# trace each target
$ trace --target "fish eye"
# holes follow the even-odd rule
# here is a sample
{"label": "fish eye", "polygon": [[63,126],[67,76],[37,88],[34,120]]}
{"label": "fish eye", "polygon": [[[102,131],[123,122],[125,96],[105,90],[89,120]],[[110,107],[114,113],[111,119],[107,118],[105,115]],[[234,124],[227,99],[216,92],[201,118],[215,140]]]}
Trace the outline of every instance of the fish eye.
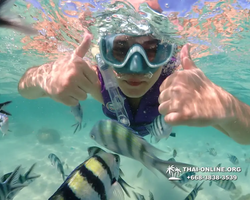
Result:
{"label": "fish eye", "polygon": [[95,139],[95,135],[92,134],[91,137],[93,139]]}

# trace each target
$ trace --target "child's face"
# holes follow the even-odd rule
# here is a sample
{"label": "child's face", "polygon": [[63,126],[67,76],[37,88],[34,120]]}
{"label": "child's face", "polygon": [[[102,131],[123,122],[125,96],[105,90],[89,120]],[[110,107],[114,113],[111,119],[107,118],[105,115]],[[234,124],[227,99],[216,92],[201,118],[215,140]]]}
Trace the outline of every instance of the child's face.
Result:
{"label": "child's face", "polygon": [[155,83],[158,79],[161,73],[162,69],[162,67],[161,67],[155,72],[154,72],[151,78],[147,78],[144,74],[124,74],[119,78],[117,79],[118,83],[119,86],[121,90],[127,97],[134,98],[139,98],[143,96]]}
{"label": "child's face", "polygon": [[[163,67],[159,67],[153,74],[151,78],[148,77],[144,74],[136,73],[133,74],[129,73],[123,74],[117,78],[118,83],[120,88],[125,95],[131,98],[139,98],[143,96],[155,83],[158,79],[161,73]],[[141,37],[125,36],[122,35],[115,38],[114,43],[117,50],[119,47],[119,45],[121,45],[121,49],[119,49],[118,53],[114,54],[114,56],[118,61],[119,59],[119,55],[122,56],[122,60],[123,60],[126,53],[122,54],[122,49],[124,52],[124,49],[128,49],[134,44],[141,44],[147,53],[148,59],[150,61],[154,59],[156,51],[157,41],[153,37],[149,36],[139,36]]]}

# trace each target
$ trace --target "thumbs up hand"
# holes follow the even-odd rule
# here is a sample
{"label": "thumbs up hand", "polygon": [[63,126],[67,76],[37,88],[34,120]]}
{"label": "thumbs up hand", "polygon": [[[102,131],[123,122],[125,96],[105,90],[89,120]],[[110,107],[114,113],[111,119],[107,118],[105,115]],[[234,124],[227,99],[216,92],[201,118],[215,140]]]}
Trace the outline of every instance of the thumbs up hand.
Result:
{"label": "thumbs up hand", "polygon": [[81,44],[76,49],[72,54],[62,57],[55,61],[51,67],[45,66],[39,70],[47,70],[47,73],[44,72],[40,74],[47,74],[46,77],[41,77],[42,80],[41,87],[49,97],[56,101],[64,104],[70,106],[74,106],[78,104],[79,100],[85,100],[87,97],[87,93],[99,91],[98,79],[97,75],[94,69],[86,63],[83,59],[90,46],[92,37],[89,33],[85,33],[84,38]]}
{"label": "thumbs up hand", "polygon": [[184,125],[201,127],[202,126],[208,126],[216,124],[225,119],[227,115],[226,100],[227,92],[222,89],[209,80],[201,70],[196,67],[190,56],[190,47],[187,43],[182,49],[180,53],[181,65],[183,70],[179,71],[175,71],[173,74],[166,78],[160,87],[159,106],[159,112],[165,116],[165,120],[167,124],[174,125]]}

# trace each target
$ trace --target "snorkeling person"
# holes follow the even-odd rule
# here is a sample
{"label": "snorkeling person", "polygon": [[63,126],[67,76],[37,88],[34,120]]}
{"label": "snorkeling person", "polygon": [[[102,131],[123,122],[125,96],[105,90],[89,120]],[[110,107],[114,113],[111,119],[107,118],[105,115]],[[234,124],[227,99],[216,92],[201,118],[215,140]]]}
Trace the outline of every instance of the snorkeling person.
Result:
{"label": "snorkeling person", "polygon": [[[250,144],[250,107],[242,102],[226,91],[208,79],[202,71],[198,68],[192,60],[190,54],[190,44],[184,45],[180,52],[180,65],[183,70],[164,71],[165,67],[174,63],[173,46],[169,45],[165,47],[160,45],[159,41],[150,35],[138,35],[134,36],[122,34],[115,34],[101,39],[100,52],[105,63],[112,67],[115,76],[122,96],[126,98],[124,105],[130,120],[131,127],[136,130],[143,136],[147,134],[142,130],[145,124],[150,124],[159,114],[163,115],[166,123],[172,125],[183,125],[201,127],[212,126],[227,135],[240,144]],[[27,70],[20,80],[18,87],[19,93],[24,97],[28,99],[36,99],[42,97],[49,97],[56,101],[69,106],[76,106],[78,102],[86,99],[88,94],[98,101],[103,104],[103,108],[104,114],[111,118],[115,117],[108,93],[104,86],[104,81],[102,75],[96,66],[91,66],[83,58],[90,47],[92,35],[85,31],[84,39],[78,48],[71,54],[58,59],[54,62],[31,68]],[[157,10],[158,2],[149,0],[151,8]]]}

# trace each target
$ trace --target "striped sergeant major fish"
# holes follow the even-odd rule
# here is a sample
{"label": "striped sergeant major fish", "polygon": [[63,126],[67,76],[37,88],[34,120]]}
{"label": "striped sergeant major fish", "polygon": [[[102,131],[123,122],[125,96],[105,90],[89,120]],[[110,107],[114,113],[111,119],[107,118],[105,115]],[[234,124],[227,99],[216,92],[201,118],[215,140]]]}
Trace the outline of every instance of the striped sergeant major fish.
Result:
{"label": "striped sergeant major fish", "polygon": [[166,138],[166,139],[170,136],[174,137],[177,135],[174,133],[172,133],[172,126],[166,123],[163,115],[160,115],[156,117],[153,122],[145,127],[147,130],[151,135],[151,143],[153,142],[152,139],[154,136],[154,143],[158,143],[161,139]]}
{"label": "striped sergeant major fish", "polygon": [[[120,168],[119,173],[119,175],[118,182],[121,186],[123,190],[130,199],[130,195],[127,189],[129,188],[127,187],[134,189],[134,188],[130,186],[127,182],[122,179],[121,176],[124,176],[124,174]],[[102,149],[96,146],[91,146],[93,147],[89,147],[88,150],[89,157],[91,157],[98,154],[105,154],[106,152]]]}
{"label": "striped sergeant major fish", "polygon": [[102,150],[92,148],[88,150],[89,154],[89,158],[81,164],[74,169],[64,182],[58,189],[48,200],[110,200],[124,200],[124,195],[122,189],[120,185],[117,181],[120,175],[120,158],[117,154],[108,153]]}
{"label": "striped sergeant major fish", "polygon": [[191,192],[184,200],[194,200],[196,197],[199,191],[203,189],[201,186],[203,185],[204,181],[199,185],[198,186],[198,182],[195,187]]}
{"label": "striped sergeant major fish", "polygon": [[235,165],[239,164],[239,161],[237,157],[233,155],[228,154],[228,157],[231,163],[235,164]]}
{"label": "striped sergeant major fish", "polygon": [[0,184],[0,200],[12,200],[8,197],[12,196],[12,193],[15,193],[19,191],[28,185],[26,184],[18,184],[19,174],[20,176],[20,171],[21,166],[18,166],[5,181],[1,181]]}
{"label": "striped sergeant major fish", "polygon": [[83,113],[82,108],[80,103],[77,103],[79,104],[75,106],[71,106],[71,111],[75,118],[75,119],[77,122],[71,126],[76,126],[75,130],[74,131],[74,135],[78,129],[78,131],[80,131],[82,127],[82,123]]}
{"label": "striped sergeant major fish", "polygon": [[211,180],[209,184],[210,187],[212,184],[212,182],[215,182],[217,186],[227,191],[231,191],[236,189],[236,187],[232,180]]}
{"label": "striped sergeant major fish", "polygon": [[[154,147],[141,137],[136,134],[133,130],[119,123],[118,121],[114,120],[106,119],[108,120],[101,120],[97,123],[95,125],[92,129],[90,133],[90,137],[97,142],[97,143],[114,152],[122,155],[136,160],[142,163],[146,167],[154,172],[154,169],[158,170],[162,174],[167,178],[170,178],[170,174],[166,173],[167,168],[171,165],[179,168],[186,167],[193,167],[194,165],[183,163],[177,162],[173,162],[162,160],[156,157],[154,153],[163,153],[165,152]],[[171,181],[176,185],[183,190],[187,192],[187,190],[177,181]]]}
{"label": "striped sergeant major fish", "polygon": [[[34,181],[35,179],[40,177],[40,175],[34,175],[32,176],[31,174],[35,166],[35,164],[33,164],[27,172],[23,175],[19,174],[19,176],[17,180],[16,178],[16,183],[21,184],[25,184],[27,185]],[[22,188],[18,189],[12,192],[8,195],[8,199],[13,199],[16,195]],[[10,177],[13,172],[9,172],[11,173],[8,173],[2,176],[0,179],[1,182],[4,182]]]}
{"label": "striped sergeant major fish", "polygon": [[30,26],[23,23],[20,19],[21,18],[14,15],[10,11],[11,8],[14,4],[15,0],[0,0],[0,28],[9,28],[23,33],[29,35],[37,34],[38,32]]}
{"label": "striped sergeant major fish", "polygon": [[51,162],[52,166],[56,167],[57,171],[58,170],[62,177],[63,181],[64,181],[67,176],[64,171],[63,164],[61,161],[55,154],[51,153],[48,157]]}
{"label": "striped sergeant major fish", "polygon": [[3,114],[11,116],[12,115],[8,112],[4,110],[3,111],[4,107],[5,107],[11,103],[13,102],[11,101],[5,101],[7,102],[0,103],[0,113],[4,113]]}

